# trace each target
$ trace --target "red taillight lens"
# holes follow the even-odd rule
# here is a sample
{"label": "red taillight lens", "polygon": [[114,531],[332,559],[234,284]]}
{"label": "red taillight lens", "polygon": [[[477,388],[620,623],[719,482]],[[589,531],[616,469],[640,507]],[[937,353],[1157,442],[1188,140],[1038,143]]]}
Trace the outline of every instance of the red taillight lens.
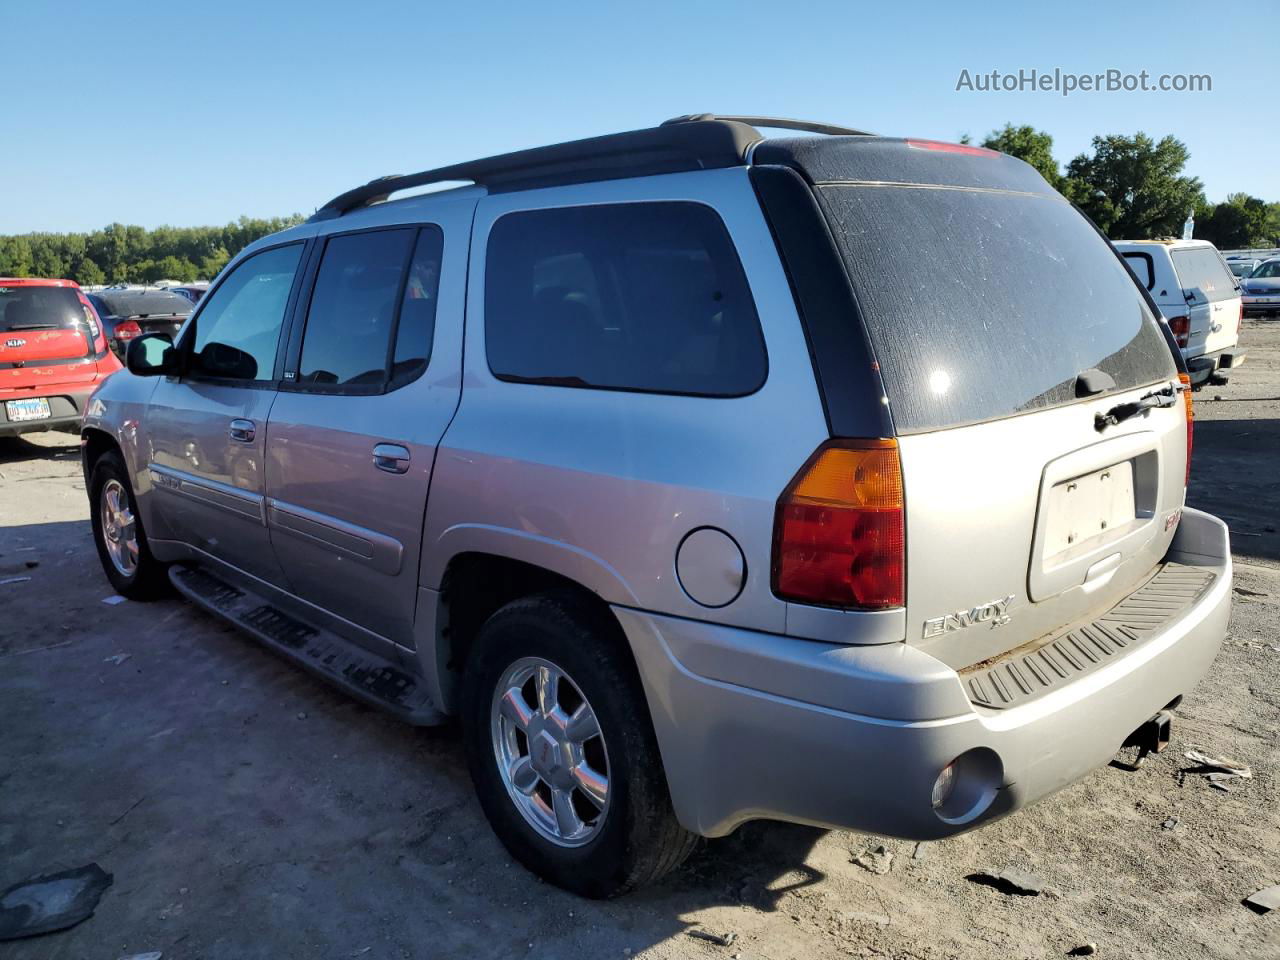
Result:
{"label": "red taillight lens", "polygon": [[1173,334],[1176,342],[1179,347],[1186,347],[1188,343],[1190,324],[1189,316],[1178,316],[1169,318],[1168,323],[1170,330]]}
{"label": "red taillight lens", "polygon": [[1182,392],[1184,398],[1187,436],[1186,449],[1186,469],[1184,481],[1184,485],[1189,485],[1194,428],[1193,405],[1193,399],[1190,378],[1187,373],[1179,373],[1179,379],[1183,388]]}
{"label": "red taillight lens", "polygon": [[114,334],[115,338],[119,340],[129,340],[142,334],[142,329],[136,321],[128,320],[119,324],[115,327]]}
{"label": "red taillight lens", "polygon": [[904,499],[900,461],[896,439],[832,441],[818,450],[779,498],[775,520],[773,586],[777,596],[798,602],[867,609],[882,609],[904,605],[905,563]]}

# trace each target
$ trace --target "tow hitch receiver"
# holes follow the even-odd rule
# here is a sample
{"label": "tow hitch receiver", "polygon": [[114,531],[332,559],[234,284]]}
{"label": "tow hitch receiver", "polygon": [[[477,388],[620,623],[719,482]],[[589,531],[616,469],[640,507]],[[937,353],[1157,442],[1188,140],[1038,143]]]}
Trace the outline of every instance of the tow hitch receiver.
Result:
{"label": "tow hitch receiver", "polygon": [[1171,737],[1172,713],[1167,710],[1162,710],[1135,730],[1124,742],[1121,749],[1136,747],[1138,752],[1131,768],[1136,770],[1142,765],[1148,754],[1162,752],[1169,744]]}

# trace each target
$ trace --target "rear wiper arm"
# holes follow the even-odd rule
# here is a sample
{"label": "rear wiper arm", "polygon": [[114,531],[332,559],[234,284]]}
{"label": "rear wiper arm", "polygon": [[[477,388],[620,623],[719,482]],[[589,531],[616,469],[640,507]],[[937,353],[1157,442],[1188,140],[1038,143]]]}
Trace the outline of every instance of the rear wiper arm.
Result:
{"label": "rear wiper arm", "polygon": [[1119,404],[1105,413],[1095,414],[1095,429],[1101,432],[1111,425],[1116,425],[1155,408],[1169,407],[1175,405],[1179,389],[1172,385],[1157,391],[1152,391],[1136,401]]}
{"label": "rear wiper arm", "polygon": [[25,330],[52,329],[57,329],[61,327],[61,324],[54,322],[44,322],[42,323],[16,323],[10,324],[8,328],[10,331]]}

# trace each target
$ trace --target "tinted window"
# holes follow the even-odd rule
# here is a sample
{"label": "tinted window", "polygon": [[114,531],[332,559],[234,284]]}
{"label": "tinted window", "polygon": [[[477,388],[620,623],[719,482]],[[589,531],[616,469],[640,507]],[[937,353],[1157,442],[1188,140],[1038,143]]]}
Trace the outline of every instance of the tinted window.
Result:
{"label": "tinted window", "polygon": [[1125,261],[1141,283],[1150,291],[1154,285],[1154,269],[1153,258],[1149,253],[1123,253]]}
{"label": "tinted window", "polygon": [[398,229],[333,237],[327,242],[315,282],[304,334],[297,382],[328,385],[381,386],[385,381],[396,308],[415,230]]}
{"label": "tinted window", "polygon": [[7,287],[0,285],[0,332],[38,331],[44,329],[70,329],[85,321],[85,313],[75,291],[67,287],[14,285]]}
{"label": "tinted window", "polygon": [[1280,277],[1280,260],[1268,260],[1256,267],[1250,275],[1251,278],[1275,278]]}
{"label": "tinted window", "polygon": [[1210,301],[1228,299],[1237,295],[1236,287],[1231,274],[1221,257],[1215,249],[1203,247],[1187,249],[1176,249],[1171,252],[1172,262],[1183,290],[1190,292],[1193,288],[1199,288],[1205,298]]}
{"label": "tinted window", "polygon": [[687,201],[547,209],[506,215],[493,225],[488,244],[485,295],[486,349],[491,370],[501,379],[565,385],[713,396],[737,396],[755,391],[766,378],[766,356],[757,314],[738,258],[720,218],[708,207]]}
{"label": "tinted window", "polygon": [[844,256],[884,380],[895,428],[905,434],[1002,417],[1074,401],[1076,375],[1090,368],[1102,369],[1122,390],[1175,376],[1174,359],[1137,286],[1104,239],[1067,202],[1043,196],[958,189],[855,185],[821,187],[819,193]]}
{"label": "tinted window", "polygon": [[399,315],[391,380],[395,383],[405,382],[419,375],[426,367],[430,359],[434,333],[442,250],[442,234],[438,227],[424,227],[420,233],[411,263]]}
{"label": "tinted window", "polygon": [[139,316],[185,316],[193,310],[191,302],[171,290],[150,289],[152,290],[128,290],[104,292],[96,295],[97,300],[106,306],[107,315],[124,317]]}
{"label": "tinted window", "polygon": [[250,380],[269,380],[273,378],[275,356],[288,299],[302,250],[302,244],[293,244],[258,253],[241,262],[207,298],[195,322],[191,367],[193,373],[217,377]]}

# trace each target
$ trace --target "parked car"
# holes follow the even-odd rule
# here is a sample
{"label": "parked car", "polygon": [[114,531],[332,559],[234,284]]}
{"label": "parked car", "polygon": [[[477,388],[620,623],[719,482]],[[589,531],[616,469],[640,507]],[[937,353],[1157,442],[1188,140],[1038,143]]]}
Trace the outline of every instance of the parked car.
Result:
{"label": "parked car", "polygon": [[1263,315],[1280,312],[1280,258],[1271,258],[1258,265],[1242,282],[1243,311],[1247,314]]}
{"label": "parked car", "polygon": [[193,304],[197,303],[207,290],[209,285],[207,282],[198,282],[196,283],[170,287],[171,292],[177,293],[185,298]]}
{"label": "parked car", "polygon": [[1227,258],[1226,262],[1229,269],[1234,276],[1238,278],[1242,278],[1246,277],[1259,265],[1260,261],[1255,259],[1245,259]]}
{"label": "parked car", "polygon": [[78,430],[88,397],[104,379],[122,367],[107,348],[106,339],[86,299],[74,282],[60,279],[0,278],[0,437],[51,429]]}
{"label": "parked car", "polygon": [[[138,600],[168,586],[360,698],[420,725],[458,714],[482,809],[513,856],[548,880],[588,896],[610,896],[657,878],[684,859],[697,835],[723,836],[747,820],[770,818],[932,840],[981,826],[1086,775],[1123,748],[1158,749],[1167,739],[1170,712],[1210,666],[1226,630],[1233,572],[1225,524],[1184,504],[1192,437],[1190,392],[1167,330],[1108,243],[1026,163],[985,149],[792,124],[801,136],[763,140],[750,119],[701,117],[374,182],[337,196],[305,223],[252,244],[224,270],[179,336],[136,337],[125,374],[99,389],[84,426],[84,468],[98,553],[114,590]],[[395,200],[394,192],[458,179],[479,184]]]}
{"label": "parked car", "polygon": [[1207,383],[1226,384],[1229,370],[1242,365],[1247,355],[1239,345],[1240,324],[1243,314],[1241,297],[1236,279],[1215,247],[1206,240],[1171,240],[1116,241],[1114,245],[1159,307],[1184,357],[1194,388],[1198,389]]}
{"label": "parked car", "polygon": [[111,349],[122,359],[129,341],[146,333],[163,333],[175,335],[192,310],[191,300],[168,289],[125,287],[106,289],[88,296],[106,332]]}

